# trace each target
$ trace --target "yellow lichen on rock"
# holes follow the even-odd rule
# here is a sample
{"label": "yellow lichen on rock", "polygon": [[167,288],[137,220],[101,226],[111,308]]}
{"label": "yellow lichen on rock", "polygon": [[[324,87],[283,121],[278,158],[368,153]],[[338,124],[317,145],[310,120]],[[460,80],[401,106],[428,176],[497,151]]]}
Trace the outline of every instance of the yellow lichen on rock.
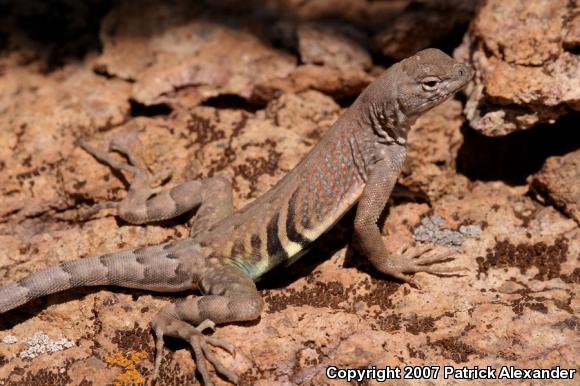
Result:
{"label": "yellow lichen on rock", "polygon": [[144,351],[137,351],[131,350],[128,352],[117,352],[107,357],[105,361],[109,364],[119,366],[125,369],[117,378],[115,381],[115,386],[126,385],[138,385],[144,383],[145,379],[136,369],[136,363],[140,360],[147,357],[147,353]]}

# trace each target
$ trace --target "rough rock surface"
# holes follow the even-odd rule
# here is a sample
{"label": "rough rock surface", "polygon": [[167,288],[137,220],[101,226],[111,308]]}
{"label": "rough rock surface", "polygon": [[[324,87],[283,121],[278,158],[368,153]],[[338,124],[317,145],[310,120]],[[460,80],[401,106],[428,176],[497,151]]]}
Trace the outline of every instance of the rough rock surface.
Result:
{"label": "rough rock surface", "polygon": [[338,24],[334,25],[319,23],[304,23],[298,26],[297,35],[299,43],[299,50],[302,63],[311,64],[340,68],[350,68],[364,70],[369,70],[372,65],[372,60],[369,53],[361,43],[364,39],[359,35],[357,30],[342,28]]}
{"label": "rough rock surface", "polygon": [[[140,2],[127,1],[107,15],[103,22],[101,34],[103,53],[96,61],[97,68],[110,75],[134,81],[132,97],[138,102],[148,104],[167,102],[181,90],[188,94],[188,103],[197,103],[219,94],[233,94],[248,98],[254,86],[271,78],[284,78],[294,69],[295,59],[289,54],[262,43],[258,37],[240,28],[233,28],[222,22],[192,18],[193,8],[189,2],[179,1],[177,11],[174,3],[152,2],[154,6],[144,7],[150,12],[140,12],[144,5]],[[140,18],[129,17],[139,12]]]}
{"label": "rough rock surface", "polygon": [[552,157],[548,158],[541,171],[531,177],[531,185],[534,190],[543,195],[555,206],[573,218],[580,224],[580,149],[561,157]]}
{"label": "rough rock surface", "polygon": [[[220,1],[212,11],[191,6],[192,2],[114,2],[108,10],[97,0],[89,2],[65,1],[55,14],[39,0],[36,8],[11,8],[0,16],[0,286],[60,261],[182,238],[187,234],[188,217],[143,226],[127,225],[107,209],[85,220],[80,215],[95,203],[123,198],[130,176],[112,172],[74,144],[81,137],[97,146],[120,132],[136,132],[139,138],[138,155],[151,172],[173,171],[167,185],[223,173],[233,176],[236,208],[244,205],[271,187],[305,155],[350,101],[381,70],[370,50],[377,23],[414,10],[406,1],[382,2],[351,1],[253,2]],[[236,358],[216,349],[224,364],[241,375],[241,385],[332,385],[347,383],[326,378],[325,369],[331,365],[352,368],[417,365],[483,367],[576,368],[579,354],[578,317],[580,230],[578,223],[578,152],[542,154],[533,146],[526,147],[525,158],[515,153],[505,165],[521,163],[521,158],[540,159],[546,165],[513,178],[509,173],[481,180],[462,170],[466,158],[497,157],[497,145],[465,146],[473,132],[462,115],[463,103],[456,98],[423,115],[409,133],[409,156],[383,225],[384,239],[391,252],[415,243],[432,243],[438,251],[450,251],[465,271],[449,277],[417,274],[418,289],[382,276],[348,245],[353,231],[351,213],[316,244],[311,252],[289,269],[276,271],[259,284],[267,306],[259,321],[218,327],[214,335],[236,345]],[[81,288],[46,297],[0,316],[0,385],[42,384],[59,385],[151,384],[155,343],[148,324],[161,307],[185,294],[170,295],[115,288]],[[197,382],[192,353],[184,342],[168,341],[158,386]],[[526,60],[552,60],[561,45],[540,39],[524,50],[503,42],[514,68],[535,69]],[[291,46],[258,20],[265,13],[274,27],[290,23]],[[571,28],[561,44],[567,50],[579,43]],[[478,12],[477,27],[493,29],[484,19],[485,7]],[[56,24],[58,33],[46,35],[42,21]],[[488,74],[476,61],[479,83]],[[352,26],[336,29],[336,20],[347,20]],[[467,39],[482,39],[473,25]],[[526,98],[525,89],[512,90],[516,98]],[[507,1],[501,17],[513,17]],[[509,114],[512,105],[495,107]],[[288,23],[278,13],[294,16]],[[439,1],[421,1],[434,8]],[[373,28],[356,27],[361,20]],[[213,377],[216,384],[225,385],[224,379]]]}
{"label": "rough rock surface", "polygon": [[449,35],[464,27],[470,20],[476,4],[476,0],[458,0],[454,1],[424,0],[412,2],[405,11],[385,23],[383,28],[374,36],[374,45],[377,50],[387,57],[400,60],[420,50],[442,42],[449,38]]}
{"label": "rough rock surface", "polygon": [[577,2],[564,0],[545,1],[541,0],[517,0],[513,1],[492,0],[482,3],[461,46],[456,53],[456,57],[471,61],[478,71],[473,85],[468,90],[469,100],[466,106],[466,114],[473,128],[488,136],[502,136],[518,130],[527,129],[541,122],[554,122],[557,118],[573,110],[580,111],[580,58],[578,51],[580,36],[580,19]]}

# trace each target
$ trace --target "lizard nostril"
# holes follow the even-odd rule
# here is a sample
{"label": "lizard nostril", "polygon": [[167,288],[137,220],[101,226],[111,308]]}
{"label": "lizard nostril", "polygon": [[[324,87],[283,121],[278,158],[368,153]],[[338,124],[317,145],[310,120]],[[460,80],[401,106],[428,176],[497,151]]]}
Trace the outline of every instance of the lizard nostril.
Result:
{"label": "lizard nostril", "polygon": [[463,69],[461,69],[463,68],[459,69],[459,74],[462,78],[463,77],[465,73]]}

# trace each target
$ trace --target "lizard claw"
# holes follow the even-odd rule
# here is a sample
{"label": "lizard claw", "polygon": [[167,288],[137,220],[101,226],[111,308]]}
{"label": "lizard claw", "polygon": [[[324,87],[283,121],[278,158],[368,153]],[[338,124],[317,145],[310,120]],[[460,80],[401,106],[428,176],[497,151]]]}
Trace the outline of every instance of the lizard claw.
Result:
{"label": "lizard claw", "polygon": [[436,248],[432,245],[423,245],[415,247],[414,251],[410,249],[412,245],[408,243],[404,243],[397,251],[397,255],[401,256],[405,255],[405,258],[414,259],[431,251]]}
{"label": "lizard claw", "polygon": [[189,343],[194,353],[197,369],[203,380],[203,384],[207,386],[213,385],[206,364],[206,360],[211,363],[217,372],[226,378],[232,383],[237,384],[239,380],[238,376],[232,371],[225,367],[209,348],[208,344],[214,346],[220,347],[235,356],[235,349],[233,345],[227,342],[217,338],[203,335],[202,331],[209,329],[213,331],[215,326],[214,322],[208,319],[201,322],[198,326],[194,327],[183,321],[162,313],[158,313],[152,324],[156,337],[156,344],[155,365],[153,373],[153,379],[157,379],[163,355],[164,341],[164,336],[171,336],[183,339]]}
{"label": "lizard claw", "polygon": [[209,319],[205,319],[205,320],[201,322],[198,326],[194,327],[199,331],[202,332],[207,329],[210,329],[213,333],[215,330],[215,323]]}
{"label": "lizard claw", "polygon": [[118,202],[112,201],[106,201],[99,203],[93,204],[91,207],[78,209],[76,217],[77,221],[86,221],[92,218],[96,214],[102,210],[105,209],[115,208],[118,207]]}
{"label": "lizard claw", "polygon": [[449,266],[451,267],[440,266],[440,264],[455,260],[452,253],[445,251],[437,253],[428,253],[435,250],[435,246],[431,245],[422,245],[411,249],[409,244],[404,244],[383,266],[379,268],[382,272],[407,283],[419,289],[421,288],[418,282],[414,279],[413,274],[419,272],[424,272],[432,274],[447,274],[466,270],[466,267]]}
{"label": "lizard claw", "polygon": [[215,346],[222,348],[235,358],[236,355],[235,346],[227,341],[212,337],[206,337],[206,341],[212,345]]}

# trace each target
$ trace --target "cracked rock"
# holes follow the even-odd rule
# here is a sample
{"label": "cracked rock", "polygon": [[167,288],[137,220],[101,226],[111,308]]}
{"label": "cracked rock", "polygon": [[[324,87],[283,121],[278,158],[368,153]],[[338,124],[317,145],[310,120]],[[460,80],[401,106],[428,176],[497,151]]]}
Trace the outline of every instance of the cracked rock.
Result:
{"label": "cracked rock", "polygon": [[533,175],[530,179],[532,189],[542,195],[555,206],[571,217],[580,224],[580,184],[577,182],[580,181],[580,150],[579,150],[560,157],[558,156],[548,158],[539,172]]}
{"label": "cracked rock", "polygon": [[454,53],[460,61],[471,61],[476,70],[476,75],[472,84],[467,90],[468,97],[465,112],[472,128],[487,136],[503,136],[515,131],[527,129],[539,123],[553,123],[559,117],[573,110],[580,111],[580,57],[577,53],[580,32],[578,15],[573,3],[566,0],[543,1],[539,0],[517,0],[511,1],[489,0],[480,8],[463,43]]}

